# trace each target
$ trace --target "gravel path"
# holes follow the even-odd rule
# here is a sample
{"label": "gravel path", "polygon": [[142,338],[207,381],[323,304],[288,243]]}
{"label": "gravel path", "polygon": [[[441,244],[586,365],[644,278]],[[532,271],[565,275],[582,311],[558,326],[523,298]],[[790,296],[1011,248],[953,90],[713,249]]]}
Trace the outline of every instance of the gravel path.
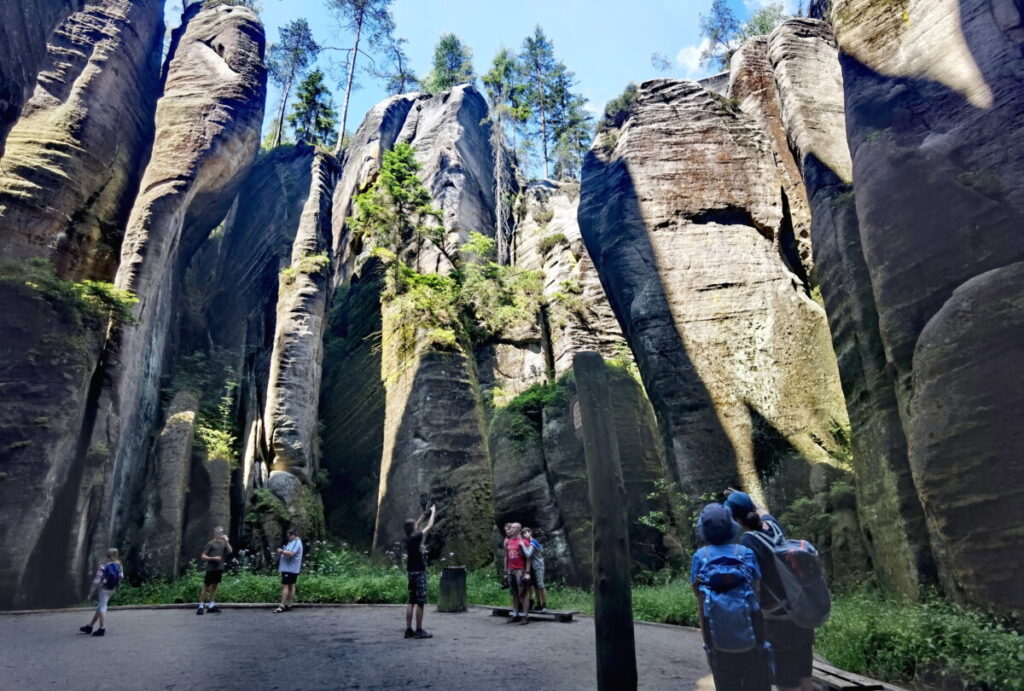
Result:
{"label": "gravel path", "polygon": [[[481,607],[462,614],[441,614],[428,605],[424,625],[436,637],[428,640],[404,640],[404,608],[392,606],[349,606],[336,608],[304,608],[277,615],[266,609],[225,609],[223,614],[197,617],[191,609],[113,610],[109,613],[107,637],[97,638],[77,633],[77,627],[87,623],[92,613],[86,610],[0,616],[0,688],[9,691],[28,689],[116,690],[151,689],[482,689],[486,691],[536,689],[596,689],[593,619],[585,618],[568,624],[534,620],[529,626],[510,625]],[[638,623],[635,628],[640,689],[712,689],[698,630]],[[522,673],[514,672],[513,656],[522,660]]]}

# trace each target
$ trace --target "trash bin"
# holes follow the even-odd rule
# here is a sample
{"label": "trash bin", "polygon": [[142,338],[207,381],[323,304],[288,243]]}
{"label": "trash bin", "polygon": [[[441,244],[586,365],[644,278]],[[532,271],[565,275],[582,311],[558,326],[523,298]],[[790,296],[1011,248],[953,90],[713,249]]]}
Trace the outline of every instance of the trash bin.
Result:
{"label": "trash bin", "polygon": [[467,571],[465,566],[450,566],[442,569],[439,588],[438,611],[450,613],[467,611]]}

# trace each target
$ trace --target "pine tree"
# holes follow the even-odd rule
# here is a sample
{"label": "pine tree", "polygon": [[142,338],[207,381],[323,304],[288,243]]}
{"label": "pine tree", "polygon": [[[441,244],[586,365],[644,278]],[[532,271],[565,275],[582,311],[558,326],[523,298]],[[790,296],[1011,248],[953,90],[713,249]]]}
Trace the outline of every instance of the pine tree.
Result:
{"label": "pine tree", "polygon": [[508,159],[508,130],[512,131],[512,147],[515,148],[515,129],[528,120],[530,111],[526,103],[526,90],[522,80],[517,58],[514,53],[503,48],[495,57],[490,71],[481,78],[490,103],[491,142],[494,153],[494,174],[495,180],[497,256],[499,264],[508,264],[511,246],[510,201],[512,192],[511,163]]}
{"label": "pine tree", "polygon": [[454,34],[442,34],[435,49],[432,69],[424,80],[424,86],[431,93],[440,93],[461,84],[474,82],[476,78],[472,64],[472,50],[467,46]]}
{"label": "pine tree", "polygon": [[735,38],[741,27],[739,22],[725,0],[713,0],[708,15],[700,14],[700,35],[708,41],[707,47],[702,51],[700,58],[702,65],[711,66],[716,64],[722,69],[728,69],[731,57],[737,46]]}
{"label": "pine tree", "polygon": [[390,95],[395,95],[407,93],[420,87],[420,81],[410,69],[409,59],[405,52],[404,45],[408,41],[403,38],[392,40],[380,50],[386,56],[383,68],[372,68],[371,72],[376,78],[384,80],[386,92]]}
{"label": "pine tree", "polygon": [[390,9],[393,0],[325,0],[328,7],[345,27],[354,33],[352,47],[344,49],[348,54],[347,63],[347,76],[345,84],[345,93],[337,143],[335,149],[335,155],[340,154],[345,142],[345,131],[351,94],[355,81],[355,72],[358,55],[367,53],[359,47],[364,37],[368,37],[368,42],[373,46],[383,46],[391,39],[394,29],[394,24]]}
{"label": "pine tree", "polygon": [[337,135],[337,114],[334,108],[331,92],[324,82],[324,73],[318,69],[310,73],[298,87],[297,100],[288,119],[295,135],[296,141],[313,145],[333,146]]}
{"label": "pine tree", "polygon": [[585,109],[586,99],[572,90],[576,84],[575,75],[559,62],[551,78],[551,110],[550,123],[552,127],[553,141],[554,175],[556,179],[576,179],[582,167],[583,159],[591,144],[592,119]]}
{"label": "pine tree", "polygon": [[308,22],[304,19],[296,19],[279,30],[280,41],[276,44],[272,45],[267,54],[267,64],[269,75],[272,81],[280,86],[282,90],[281,103],[274,127],[276,132],[274,146],[280,145],[288,100],[295,82],[305,71],[317,56],[320,47],[313,37]]}
{"label": "pine tree", "polygon": [[532,111],[534,120],[537,126],[537,134],[541,148],[544,179],[549,176],[549,147],[553,134],[549,121],[552,104],[552,78],[557,67],[554,52],[553,44],[544,33],[541,27],[537,24],[534,34],[525,38],[521,52],[521,64],[527,88],[527,100]]}

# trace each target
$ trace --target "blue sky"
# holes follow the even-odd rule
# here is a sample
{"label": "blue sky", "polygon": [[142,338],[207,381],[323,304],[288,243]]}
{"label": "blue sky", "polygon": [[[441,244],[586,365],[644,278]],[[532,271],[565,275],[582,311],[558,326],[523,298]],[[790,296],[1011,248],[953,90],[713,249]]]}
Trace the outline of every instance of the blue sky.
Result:
{"label": "blue sky", "polygon": [[[554,43],[556,56],[577,74],[579,92],[589,100],[588,108],[596,114],[631,81],[637,82],[660,76],[698,78],[708,73],[697,64],[700,47],[698,18],[709,9],[712,0],[518,0],[502,2],[490,0],[395,0],[393,7],[397,36],[408,39],[407,50],[416,76],[423,76],[429,69],[434,46],[442,33],[453,32],[474,51],[474,67],[478,75],[488,70],[493,56],[502,47],[517,49],[538,23]],[[351,37],[338,27],[321,0],[262,0],[262,15],[269,41],[277,41],[279,27],[294,19],[306,17],[321,45],[350,46]],[[380,84],[364,73],[359,79],[363,88],[353,93],[347,129],[357,128],[367,110],[386,96]],[[331,67],[339,54],[325,51],[319,62],[327,74],[340,112],[343,78],[340,69]],[[771,0],[728,0],[741,20]],[[672,72],[660,74],[651,66],[650,55],[657,50],[672,59]],[[267,114],[275,112],[280,94],[273,86],[268,97]],[[169,25],[178,24],[177,16],[168,16]]]}

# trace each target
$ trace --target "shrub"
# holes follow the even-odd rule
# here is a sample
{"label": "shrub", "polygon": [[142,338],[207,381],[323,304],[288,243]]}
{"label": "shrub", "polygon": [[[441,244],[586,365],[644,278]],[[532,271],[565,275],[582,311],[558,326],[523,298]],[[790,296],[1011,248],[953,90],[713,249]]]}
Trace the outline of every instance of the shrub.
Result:
{"label": "shrub", "polygon": [[111,283],[89,280],[76,282],[59,279],[52,263],[48,259],[34,258],[24,262],[7,261],[0,265],[0,283],[24,286],[32,290],[45,300],[56,307],[66,309],[76,321],[81,323],[82,317],[97,319],[110,318],[116,322],[133,324],[137,321],[132,312],[132,305],[138,302],[138,298],[130,291],[117,288]]}
{"label": "shrub", "polygon": [[631,81],[621,94],[607,103],[605,107],[602,119],[598,122],[596,132],[601,134],[610,129],[617,129],[621,127],[632,113],[636,103],[638,86]]}
{"label": "shrub", "polygon": [[568,244],[568,241],[564,233],[556,233],[542,237],[538,244],[539,251],[543,254],[546,254],[559,245],[563,243]]}

